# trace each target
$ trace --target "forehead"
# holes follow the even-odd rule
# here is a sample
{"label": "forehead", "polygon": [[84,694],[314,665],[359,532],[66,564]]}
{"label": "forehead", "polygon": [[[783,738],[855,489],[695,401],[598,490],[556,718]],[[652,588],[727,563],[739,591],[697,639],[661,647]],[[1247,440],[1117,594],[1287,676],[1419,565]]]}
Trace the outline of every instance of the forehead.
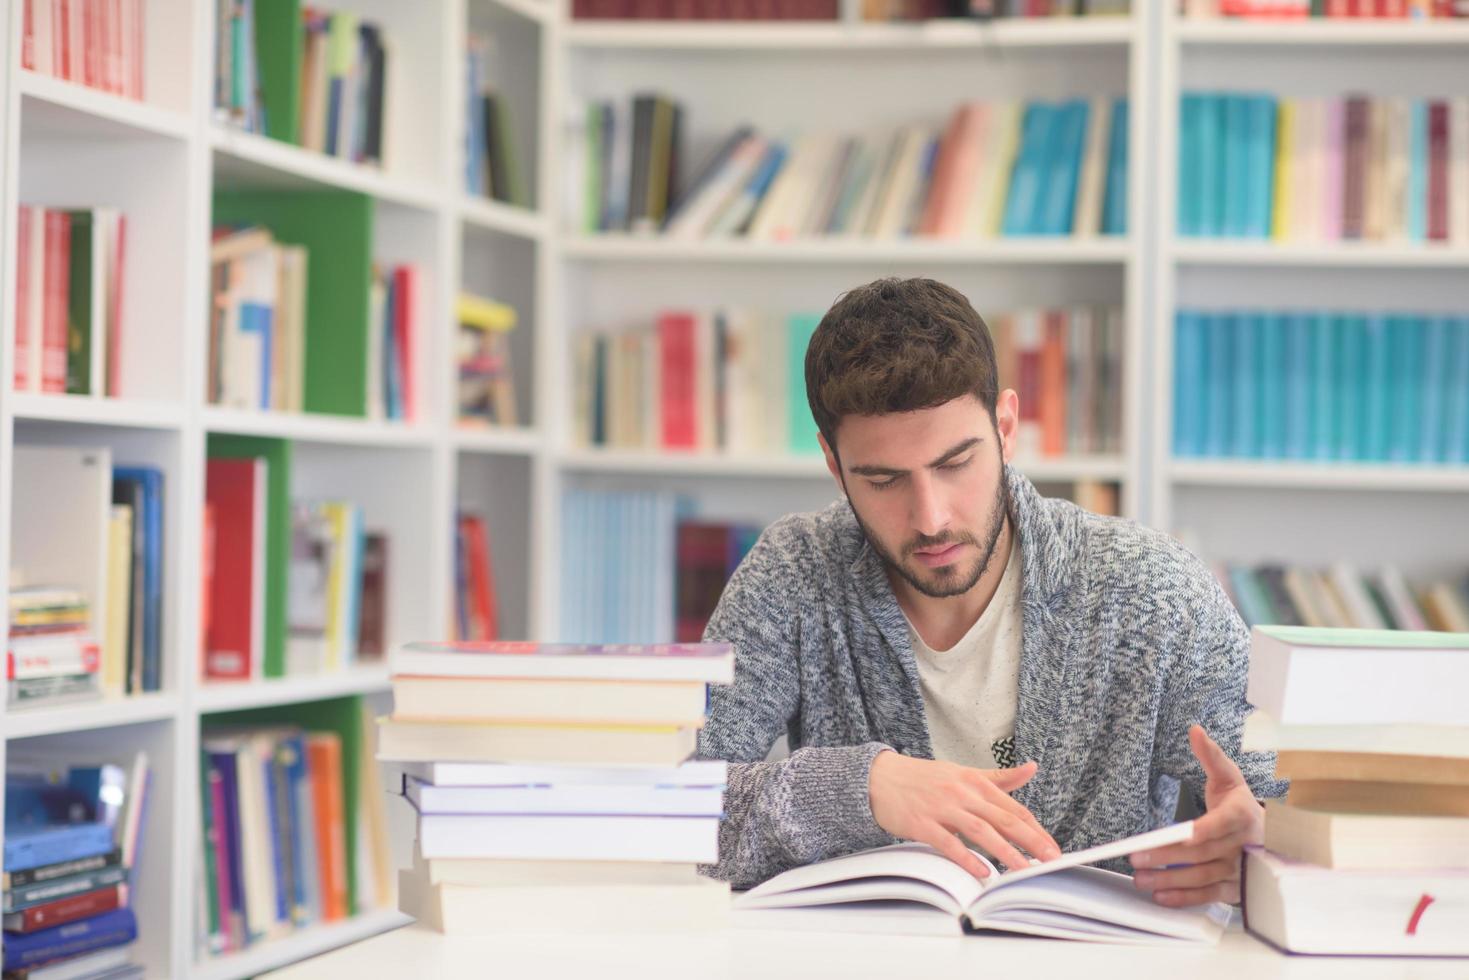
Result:
{"label": "forehead", "polygon": [[962,440],[974,437],[989,438],[994,430],[989,415],[977,397],[966,395],[935,407],[908,412],[879,415],[845,416],[836,432],[843,463],[849,465],[881,464],[898,467],[924,464]]}

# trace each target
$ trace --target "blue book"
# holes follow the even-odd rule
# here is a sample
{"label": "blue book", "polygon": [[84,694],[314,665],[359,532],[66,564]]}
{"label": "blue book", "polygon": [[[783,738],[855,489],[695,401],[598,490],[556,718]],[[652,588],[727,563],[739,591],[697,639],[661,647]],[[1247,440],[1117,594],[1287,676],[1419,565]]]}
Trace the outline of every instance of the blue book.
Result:
{"label": "blue book", "polygon": [[1359,454],[1354,458],[1375,461],[1387,460],[1388,456],[1388,440],[1390,428],[1391,383],[1392,375],[1390,317],[1378,314],[1367,319],[1365,359],[1363,395],[1366,408],[1364,438],[1359,440]]}
{"label": "blue book", "polygon": [[1234,351],[1231,402],[1232,418],[1229,454],[1235,457],[1256,458],[1260,455],[1260,410],[1259,399],[1260,385],[1262,316],[1256,313],[1241,313],[1232,318],[1232,342]]}
{"label": "blue book", "polygon": [[396,277],[390,274],[386,278],[382,322],[370,328],[383,331],[382,385],[384,414],[390,419],[402,418],[402,352],[398,349],[396,332],[393,328],[393,313],[397,299]]}
{"label": "blue book", "polygon": [[320,920],[320,888],[317,872],[314,805],[306,758],[304,739],[300,732],[283,736],[278,746],[277,757],[284,771],[288,792],[287,805],[296,859],[292,896],[292,919],[298,926]]}
{"label": "blue book", "polygon": [[342,102],[344,90],[344,79],[340,76],[330,77],[328,82],[327,99],[326,140],[325,138],[326,155],[336,156],[342,112]]}
{"label": "blue book", "polygon": [[1396,330],[1392,338],[1392,374],[1389,402],[1392,412],[1388,449],[1388,459],[1399,462],[1418,461],[1422,436],[1422,419],[1425,394],[1423,362],[1428,321],[1426,317],[1405,315],[1393,319]]}
{"label": "blue book", "polygon": [[1437,462],[1443,459],[1442,436],[1445,430],[1444,413],[1447,401],[1449,374],[1452,319],[1442,316],[1432,316],[1423,319],[1423,351],[1419,377],[1416,382],[1422,389],[1421,419],[1413,458],[1422,462]]}
{"label": "blue book", "polygon": [[141,682],[143,691],[157,691],[161,688],[163,502],[163,473],[156,468],[119,466],[113,469],[113,483],[130,482],[140,487],[142,502],[143,580],[142,585],[143,613]]}
{"label": "blue book", "polygon": [[1312,317],[1304,313],[1287,314],[1285,326],[1284,365],[1285,418],[1283,452],[1285,457],[1298,460],[1309,459],[1311,398],[1312,394],[1311,347]]}
{"label": "blue book", "polygon": [[281,826],[281,809],[285,802],[278,793],[278,788],[275,777],[275,763],[273,751],[262,757],[256,756],[252,746],[250,753],[252,760],[259,768],[264,787],[265,807],[269,823],[269,846],[271,857],[271,874],[275,903],[275,918],[277,922],[288,923],[292,921],[290,899],[288,894],[290,873],[283,836],[287,829]]}
{"label": "blue book", "polygon": [[242,939],[255,938],[248,935],[248,917],[244,914],[245,904],[242,857],[242,831],[239,815],[238,788],[238,757],[236,752],[222,746],[217,748],[206,748],[210,767],[219,773],[225,813],[224,827],[218,829],[222,834],[230,882],[231,934]]}
{"label": "blue book", "polygon": [[1123,235],[1127,233],[1128,217],[1129,127],[1129,102],[1127,98],[1118,98],[1113,102],[1111,127],[1109,133],[1108,161],[1101,227],[1101,233],[1109,235]]}
{"label": "blue book", "polygon": [[1232,449],[1231,437],[1233,417],[1234,329],[1237,318],[1230,314],[1216,313],[1209,316],[1208,337],[1208,375],[1205,380],[1206,400],[1206,423],[1205,456],[1217,458],[1226,457]]}
{"label": "blue book", "polygon": [[1224,235],[1225,173],[1226,96],[1203,93],[1198,96],[1201,120],[1198,126],[1199,147],[1197,157],[1200,174],[1198,182],[1200,189],[1199,235],[1209,237]]}
{"label": "blue book", "polygon": [[1286,405],[1289,379],[1287,369],[1287,350],[1290,319],[1286,313],[1276,313],[1263,316],[1258,339],[1260,344],[1260,382],[1257,390],[1260,410],[1258,429],[1260,438],[1259,453],[1263,458],[1276,459],[1284,457],[1287,430]]}
{"label": "blue book", "polygon": [[1342,315],[1339,339],[1340,351],[1336,366],[1334,399],[1336,451],[1335,458],[1346,461],[1364,460],[1369,441],[1366,432],[1370,401],[1367,390],[1368,360],[1368,318],[1362,314]]}
{"label": "blue book", "polygon": [[1056,110],[1040,101],[1028,104],[1023,114],[1021,145],[1012,173],[1002,224],[1002,235],[1019,236],[1033,233],[1033,218],[1036,212],[1045,162],[1050,143],[1053,120]]}
{"label": "blue book", "polygon": [[1223,188],[1221,211],[1222,235],[1231,238],[1242,237],[1247,234],[1249,226],[1249,97],[1237,94],[1227,94],[1220,97],[1224,102],[1224,119],[1221,180]]}
{"label": "blue book", "polygon": [[76,824],[44,827],[6,828],[4,847],[3,869],[6,873],[21,871],[108,853],[116,846],[113,828],[102,821]]}
{"label": "blue book", "polygon": [[1423,242],[1427,237],[1428,173],[1429,136],[1428,131],[1428,104],[1424,99],[1412,100],[1410,107],[1409,160],[1405,224],[1407,237],[1410,241]]}
{"label": "blue book", "polygon": [[1200,180],[1201,175],[1197,158],[1201,145],[1198,129],[1203,119],[1200,94],[1185,91],[1180,98],[1179,113],[1178,180],[1176,204],[1176,231],[1180,237],[1194,237],[1200,234],[1203,189]]}
{"label": "blue book", "polygon": [[480,74],[481,60],[472,50],[466,60],[466,70],[464,76],[466,85],[464,105],[468,114],[466,121],[464,154],[466,167],[465,176],[466,191],[471,195],[482,196],[484,192],[482,183],[483,167],[481,155],[485,147],[483,127],[484,115],[480,97],[483,81]]}
{"label": "blue book", "polygon": [[22,969],[52,960],[70,957],[95,950],[126,944],[137,938],[137,922],[132,908],[123,907],[65,924],[28,933],[4,932],[3,953],[6,972]]}
{"label": "blue book", "polygon": [[1049,235],[1070,235],[1073,226],[1074,208],[1081,159],[1084,152],[1089,111],[1088,103],[1083,100],[1070,100],[1058,109],[1058,123],[1054,128],[1042,191],[1038,201],[1038,213],[1035,222],[1035,233]]}
{"label": "blue book", "polygon": [[1246,221],[1244,232],[1249,238],[1268,239],[1271,233],[1276,147],[1275,134],[1278,102],[1271,96],[1249,96],[1247,107],[1248,119],[1248,176],[1245,195]]}
{"label": "blue book", "polygon": [[363,561],[366,534],[364,525],[362,507],[353,505],[348,510],[349,525],[347,533],[346,563],[344,569],[348,586],[345,630],[346,646],[346,662],[355,665],[360,643],[360,619]]}
{"label": "blue book", "polygon": [[1448,378],[1443,460],[1449,463],[1463,464],[1469,461],[1469,317],[1454,317],[1451,335],[1450,371]]}
{"label": "blue book", "polygon": [[1203,314],[1181,310],[1176,313],[1174,364],[1173,432],[1173,452],[1175,457],[1191,457],[1200,455],[1203,441],[1200,423],[1201,395],[1200,375],[1202,362],[1201,339],[1204,322]]}
{"label": "blue book", "polygon": [[1344,319],[1334,314],[1319,312],[1310,317],[1309,374],[1309,412],[1308,457],[1317,460],[1328,460],[1340,458],[1339,418],[1335,402],[1345,345],[1346,325]]}

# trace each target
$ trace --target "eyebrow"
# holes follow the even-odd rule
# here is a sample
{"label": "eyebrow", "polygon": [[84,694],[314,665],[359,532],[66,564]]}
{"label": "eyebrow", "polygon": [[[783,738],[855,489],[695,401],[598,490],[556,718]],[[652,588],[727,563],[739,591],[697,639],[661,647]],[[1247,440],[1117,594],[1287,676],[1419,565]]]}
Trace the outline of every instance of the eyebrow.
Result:
{"label": "eyebrow", "polygon": [[[927,464],[927,468],[937,468],[982,443],[982,437],[972,437],[957,444],[946,451],[936,459]],[[849,473],[862,476],[900,476],[908,474],[909,470],[873,465],[860,465],[847,468]]]}

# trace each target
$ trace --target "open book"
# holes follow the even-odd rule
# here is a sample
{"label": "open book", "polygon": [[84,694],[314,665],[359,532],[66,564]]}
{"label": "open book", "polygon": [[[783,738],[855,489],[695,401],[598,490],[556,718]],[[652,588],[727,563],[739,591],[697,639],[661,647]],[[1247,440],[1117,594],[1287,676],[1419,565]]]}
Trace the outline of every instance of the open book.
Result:
{"label": "open book", "polygon": [[844,856],[787,871],[735,898],[736,924],[759,928],[801,928],[915,934],[952,934],[991,930],[1058,938],[1131,944],[1216,943],[1231,914],[1228,905],[1217,904],[1184,910],[1155,905],[1148,894],[1136,890],[1130,876],[1085,865],[1191,839],[1193,822],[1184,822],[1003,873],[979,854],[995,873],[981,881],[927,845],[904,843]]}

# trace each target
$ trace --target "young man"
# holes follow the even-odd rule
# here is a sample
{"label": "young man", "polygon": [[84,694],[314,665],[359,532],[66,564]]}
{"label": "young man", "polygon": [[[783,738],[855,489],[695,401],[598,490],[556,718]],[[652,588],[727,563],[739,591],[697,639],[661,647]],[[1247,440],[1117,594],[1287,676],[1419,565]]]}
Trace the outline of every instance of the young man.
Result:
{"label": "young man", "polygon": [[[1099,844],[1172,822],[1181,782],[1206,809],[1190,842],[1131,857],[1137,886],[1167,906],[1238,900],[1241,846],[1262,838],[1261,797],[1281,795],[1272,754],[1240,753],[1249,636],[1225,594],[1200,560],[1162,533],[1042,496],[1011,468],[1018,420],[1017,393],[998,390],[993,346],[987,328],[961,293],[930,279],[887,279],[853,290],[831,307],[812,338],[805,364],[807,392],[829,468],[845,497],[819,513],[788,516],[770,527],[730,581],[705,634],[737,648],[734,685],[714,688],[698,754],[731,762],[716,875],[746,887],[790,867],[905,838],[931,844],[980,877],[987,872],[962,845],[960,835],[1007,865]],[[783,733],[794,750],[786,760],[763,761]]]}

